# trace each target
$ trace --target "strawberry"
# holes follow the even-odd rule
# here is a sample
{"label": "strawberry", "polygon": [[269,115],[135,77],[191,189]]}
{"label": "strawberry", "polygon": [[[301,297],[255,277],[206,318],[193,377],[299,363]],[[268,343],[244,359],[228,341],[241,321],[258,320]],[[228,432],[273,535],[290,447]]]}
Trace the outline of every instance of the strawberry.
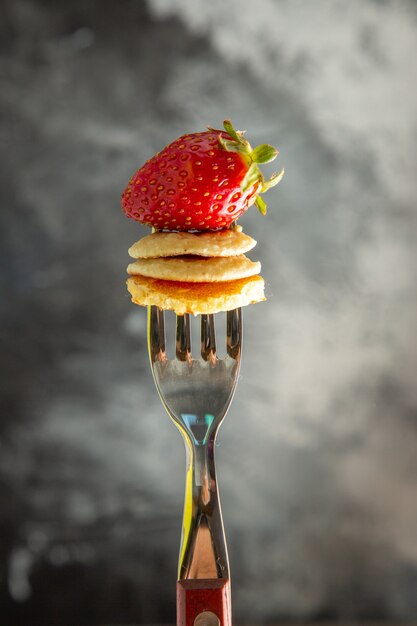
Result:
{"label": "strawberry", "polygon": [[266,204],[259,194],[278,183],[284,172],[273,174],[267,181],[257,165],[272,161],[279,152],[272,146],[264,143],[253,150],[242,132],[235,130],[229,120],[224,121],[224,131],[210,128],[206,131],[181,136],[150,159],[135,173],[122,195],[122,207],[127,216],[159,230],[211,230],[224,229],[241,216],[254,203],[262,213],[266,213]]}

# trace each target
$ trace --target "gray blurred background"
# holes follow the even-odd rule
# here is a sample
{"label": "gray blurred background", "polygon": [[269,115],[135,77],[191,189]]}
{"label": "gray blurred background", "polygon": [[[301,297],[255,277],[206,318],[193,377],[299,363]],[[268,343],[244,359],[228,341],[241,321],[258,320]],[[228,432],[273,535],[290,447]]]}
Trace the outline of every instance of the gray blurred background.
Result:
{"label": "gray blurred background", "polygon": [[334,619],[411,621],[417,617],[417,372],[416,315],[417,4],[404,0],[300,1],[246,0],[122,0],[2,0],[0,27],[0,198],[1,436],[0,459],[0,623],[6,626],[174,622],[176,566],[180,535],[185,462],[182,439],[164,413],[151,380],[146,351],[146,312],[131,304],[124,286],[128,247],[148,230],[122,216],[118,197],[130,177],[143,161],[182,133],[219,125],[226,116],[255,143],[267,141],[281,148],[277,166],[287,169],[283,182],[269,193],[269,212],[265,219],[252,209],[240,222],[259,244],[251,256],[262,261],[269,301],[245,309],[245,343],[242,373],[235,400],[220,433],[217,460],[232,572],[235,621],[244,624]]}

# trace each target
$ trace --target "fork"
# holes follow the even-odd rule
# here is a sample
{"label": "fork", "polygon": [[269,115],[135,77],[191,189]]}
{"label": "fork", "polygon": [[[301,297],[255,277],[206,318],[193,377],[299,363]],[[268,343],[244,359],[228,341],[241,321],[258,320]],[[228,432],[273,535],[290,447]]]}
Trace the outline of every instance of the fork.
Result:
{"label": "fork", "polygon": [[219,426],[222,422],[232,401],[240,369],[242,338],[242,314],[240,308],[227,312],[227,355],[222,359],[217,358],[214,319],[213,314],[201,315],[201,329],[200,358],[193,358],[191,350],[190,314],[176,315],[175,359],[168,359],[165,347],[164,311],[155,306],[148,306],[148,345],[151,367],[156,386],[163,405],[184,438],[186,450],[186,479],[182,534],[178,568],[177,593],[177,626],[231,626],[231,604],[229,566],[215,467],[214,449]]}

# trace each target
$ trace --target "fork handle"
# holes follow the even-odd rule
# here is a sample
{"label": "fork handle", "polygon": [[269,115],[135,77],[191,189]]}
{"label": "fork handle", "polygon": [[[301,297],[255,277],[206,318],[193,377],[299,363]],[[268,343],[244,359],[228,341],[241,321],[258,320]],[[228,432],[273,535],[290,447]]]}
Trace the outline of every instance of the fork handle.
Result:
{"label": "fork handle", "polygon": [[228,579],[182,579],[177,582],[177,626],[231,626],[231,607],[230,584]]}

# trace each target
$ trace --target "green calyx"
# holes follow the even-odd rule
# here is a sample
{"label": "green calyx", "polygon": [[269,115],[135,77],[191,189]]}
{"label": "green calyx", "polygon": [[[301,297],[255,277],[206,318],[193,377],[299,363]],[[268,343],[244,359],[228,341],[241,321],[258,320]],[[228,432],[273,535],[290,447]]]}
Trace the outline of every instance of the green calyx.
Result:
{"label": "green calyx", "polygon": [[229,152],[236,152],[243,155],[246,159],[249,167],[241,183],[241,189],[243,193],[258,183],[260,189],[255,200],[255,204],[261,213],[265,214],[267,210],[267,206],[264,200],[260,195],[280,182],[284,174],[284,170],[273,174],[266,181],[258,165],[271,162],[277,157],[279,152],[276,148],[268,144],[262,144],[253,149],[248,141],[244,138],[244,131],[236,131],[233,126],[230,120],[225,120],[223,124],[225,130],[232,139],[227,139],[219,135],[219,142],[222,148]]}

